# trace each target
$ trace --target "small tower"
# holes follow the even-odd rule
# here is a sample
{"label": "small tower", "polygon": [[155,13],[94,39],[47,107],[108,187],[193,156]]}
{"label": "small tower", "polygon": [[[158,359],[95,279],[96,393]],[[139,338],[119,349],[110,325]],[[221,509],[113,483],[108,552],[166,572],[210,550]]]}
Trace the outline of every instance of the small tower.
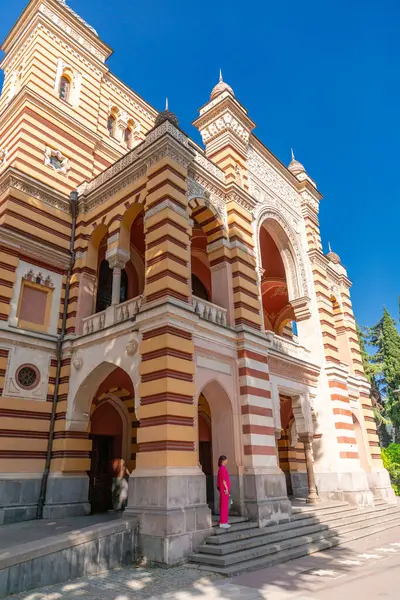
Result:
{"label": "small tower", "polygon": [[211,159],[225,172],[227,183],[235,181],[246,188],[246,178],[245,173],[246,169],[247,151],[250,135],[256,124],[249,117],[247,111],[236,98],[232,87],[225,82],[220,71],[219,81],[212,90],[209,101],[199,110],[199,117],[192,123],[199,130],[205,145],[207,157]]}

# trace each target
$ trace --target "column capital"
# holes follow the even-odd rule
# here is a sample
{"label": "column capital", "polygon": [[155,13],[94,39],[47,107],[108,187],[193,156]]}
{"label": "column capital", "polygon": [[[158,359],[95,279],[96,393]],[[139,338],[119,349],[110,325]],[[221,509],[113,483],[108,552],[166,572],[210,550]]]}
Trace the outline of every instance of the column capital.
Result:
{"label": "column capital", "polygon": [[118,248],[112,248],[106,252],[106,257],[105,257],[109,264],[110,268],[114,269],[115,267],[122,269],[124,268],[130,257],[128,252]]}

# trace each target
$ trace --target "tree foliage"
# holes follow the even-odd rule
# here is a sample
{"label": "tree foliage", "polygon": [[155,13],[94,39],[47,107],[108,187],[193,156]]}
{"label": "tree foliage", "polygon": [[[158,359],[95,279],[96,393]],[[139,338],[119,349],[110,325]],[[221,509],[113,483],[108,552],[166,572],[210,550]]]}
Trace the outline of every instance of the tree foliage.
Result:
{"label": "tree foliage", "polygon": [[388,471],[392,482],[392,486],[396,494],[396,495],[400,495],[400,444],[396,444],[392,443],[386,448],[382,448],[382,458],[384,466]]}
{"label": "tree foliage", "polygon": [[368,334],[368,343],[376,349],[376,353],[370,357],[371,368],[375,371],[374,376],[377,388],[381,396],[385,398],[384,403],[385,414],[389,417],[394,427],[395,433],[395,441],[400,443],[400,335],[392,318],[385,307],[382,317],[378,323],[369,329]]}

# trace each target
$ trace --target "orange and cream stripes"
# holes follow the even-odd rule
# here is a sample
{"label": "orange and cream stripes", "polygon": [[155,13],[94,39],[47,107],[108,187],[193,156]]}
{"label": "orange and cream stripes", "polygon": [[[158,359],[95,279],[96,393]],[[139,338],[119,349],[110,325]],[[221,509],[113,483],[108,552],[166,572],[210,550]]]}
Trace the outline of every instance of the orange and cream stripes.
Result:
{"label": "orange and cream stripes", "polygon": [[269,375],[267,357],[250,349],[243,348],[238,351],[239,375],[241,402],[241,414],[244,449],[244,461],[247,468],[275,466],[277,458],[276,454],[275,431],[273,412],[273,405]]}
{"label": "orange and cream stripes", "polygon": [[352,412],[350,405],[349,393],[346,380],[348,375],[341,373],[341,369],[333,365],[328,365],[327,369],[329,388],[337,442],[339,451],[339,458],[342,459],[358,460],[359,458],[357,443],[355,435]]}
{"label": "orange and cream stripes", "polygon": [[231,244],[231,255],[234,301],[234,309],[235,325],[244,326],[257,331],[261,330],[262,319],[261,314],[260,294],[254,249],[254,242],[251,218],[246,210],[231,201],[227,206],[229,237]]}

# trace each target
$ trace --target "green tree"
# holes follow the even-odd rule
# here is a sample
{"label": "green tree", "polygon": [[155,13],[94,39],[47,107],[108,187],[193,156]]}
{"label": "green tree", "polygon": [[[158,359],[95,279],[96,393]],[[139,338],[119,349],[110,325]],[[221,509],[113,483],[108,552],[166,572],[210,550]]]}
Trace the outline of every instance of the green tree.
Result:
{"label": "green tree", "polygon": [[387,414],[390,418],[394,428],[396,444],[400,442],[400,335],[392,318],[386,308],[384,308],[383,316],[378,323],[369,329],[369,343],[377,349],[376,354],[372,356],[372,361],[377,370],[376,380],[378,388],[385,397],[385,409]]}
{"label": "green tree", "polygon": [[357,333],[363,365],[364,372],[370,384],[370,397],[376,423],[378,436],[379,436],[381,446],[385,447],[389,445],[391,441],[391,438],[387,430],[386,425],[390,424],[390,420],[386,419],[384,401],[375,376],[379,373],[380,365],[373,364],[371,355],[367,352],[366,343],[368,340],[367,336],[356,323],[356,327]]}

